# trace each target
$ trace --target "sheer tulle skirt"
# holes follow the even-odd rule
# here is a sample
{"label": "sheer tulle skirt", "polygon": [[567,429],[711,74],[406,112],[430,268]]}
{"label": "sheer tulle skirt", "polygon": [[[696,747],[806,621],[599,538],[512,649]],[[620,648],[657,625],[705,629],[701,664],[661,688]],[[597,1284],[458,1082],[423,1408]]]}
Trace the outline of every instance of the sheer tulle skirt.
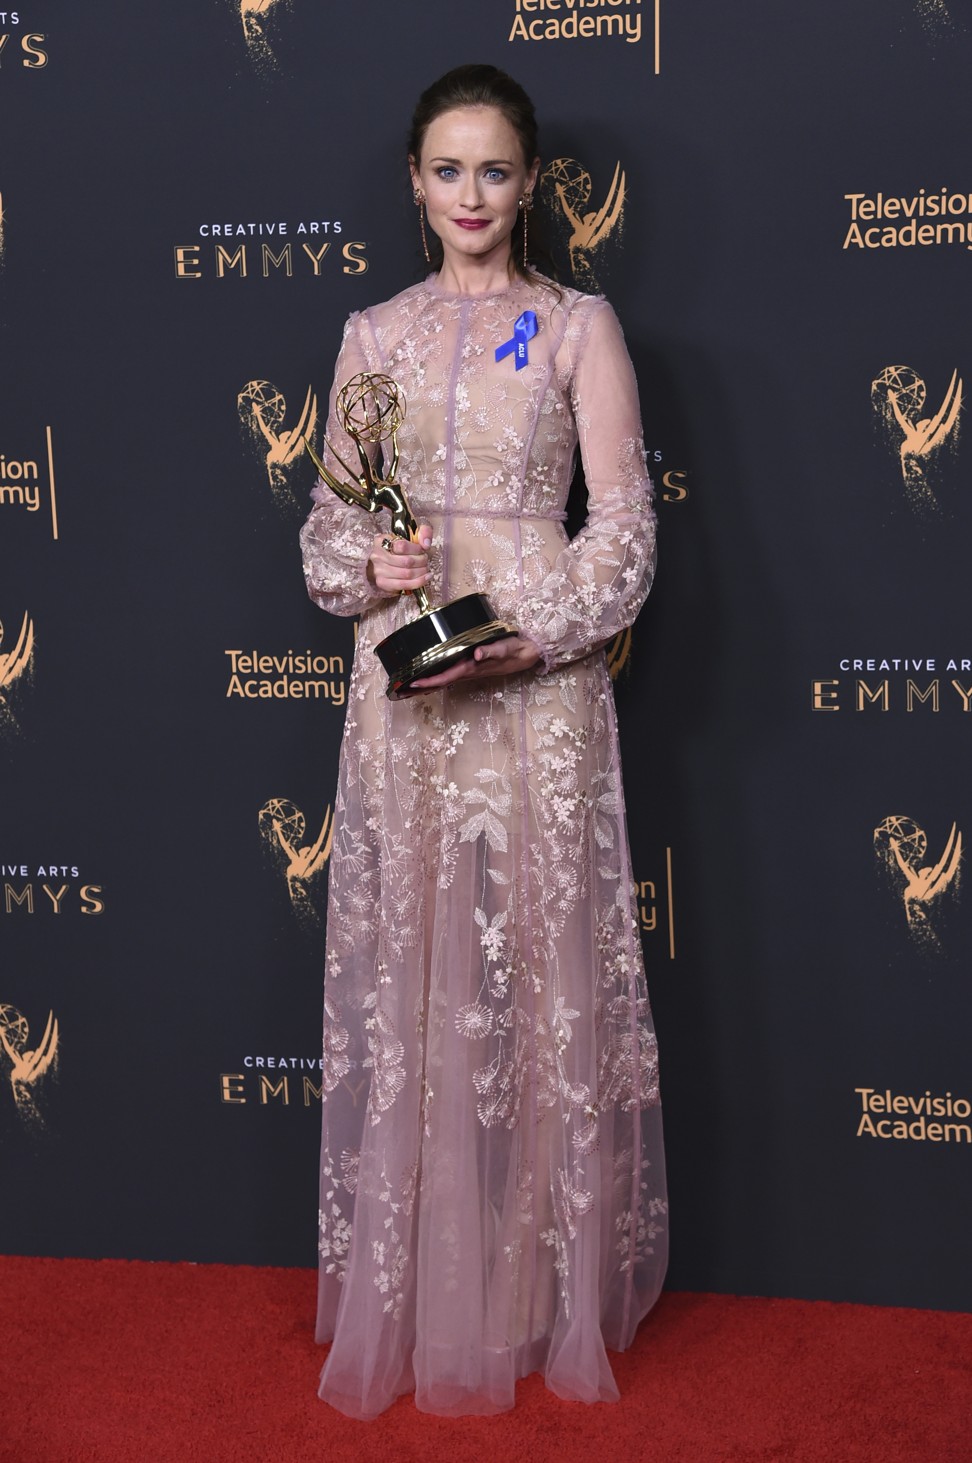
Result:
{"label": "sheer tulle skirt", "polygon": [[[358,699],[342,761],[329,894],[318,1340],[332,1340],[319,1395],[351,1417],[371,1418],[412,1389],[419,1409],[446,1415],[494,1413],[513,1406],[515,1379],[537,1369],[560,1398],[593,1402],[619,1396],[604,1348],[625,1349],[660,1288],[666,1261],[665,1195],[656,1055],[633,908],[611,691],[601,655],[561,672],[478,691],[391,705],[373,688]],[[360,749],[381,742],[383,758],[370,760]]]}

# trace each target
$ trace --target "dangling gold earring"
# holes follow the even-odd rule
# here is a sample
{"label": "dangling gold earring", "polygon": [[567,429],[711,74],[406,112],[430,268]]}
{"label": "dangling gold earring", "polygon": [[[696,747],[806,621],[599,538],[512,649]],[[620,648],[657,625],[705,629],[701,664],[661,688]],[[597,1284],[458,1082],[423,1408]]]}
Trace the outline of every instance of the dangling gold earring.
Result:
{"label": "dangling gold earring", "polygon": [[423,249],[427,263],[431,264],[431,258],[428,246],[425,225],[425,195],[421,190],[415,189],[413,193],[413,199],[419,209],[419,218]]}
{"label": "dangling gold earring", "polygon": [[528,213],[532,206],[533,202],[532,193],[524,195],[518,202],[519,206],[523,212],[523,267],[528,269]]}

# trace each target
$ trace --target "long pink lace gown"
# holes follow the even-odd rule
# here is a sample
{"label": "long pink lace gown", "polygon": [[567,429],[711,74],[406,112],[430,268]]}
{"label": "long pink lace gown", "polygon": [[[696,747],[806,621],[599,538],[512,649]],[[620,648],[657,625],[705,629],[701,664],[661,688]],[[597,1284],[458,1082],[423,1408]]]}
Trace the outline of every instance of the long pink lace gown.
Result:
{"label": "long pink lace gown", "polygon": [[[310,596],[331,613],[361,616],[336,793],[327,929],[318,1340],[332,1340],[319,1395],[351,1417],[372,1418],[413,1387],[418,1408],[450,1416],[511,1408],[516,1377],[538,1369],[557,1396],[594,1402],[619,1396],[604,1348],[624,1349],[659,1292],[666,1262],[665,1191],[656,1051],[634,910],[612,689],[601,646],[636,617],[653,577],[654,526],[633,372],[613,310],[601,299],[519,283],[488,297],[445,294],[432,279],[348,320],[335,385],[366,369],[393,375],[408,396],[399,474],[417,518],[434,527],[430,592],[436,601],[479,590],[543,652],[536,670],[391,703],[373,645],[417,612],[413,597],[385,598],[367,582],[364,563],[385,521],[345,505],[320,484],[301,539]],[[590,496],[587,526],[569,543],[562,522],[578,439]],[[540,322],[523,370],[493,355],[528,308]],[[327,435],[347,462],[357,460],[335,419],[333,393]]]}

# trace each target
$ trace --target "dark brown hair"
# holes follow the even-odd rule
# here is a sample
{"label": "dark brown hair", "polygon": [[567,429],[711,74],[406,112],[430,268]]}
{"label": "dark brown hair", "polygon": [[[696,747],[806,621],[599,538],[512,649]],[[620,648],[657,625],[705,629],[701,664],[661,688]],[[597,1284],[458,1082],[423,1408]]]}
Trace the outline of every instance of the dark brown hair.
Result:
{"label": "dark brown hair", "polygon": [[[435,119],[447,111],[465,107],[491,107],[499,110],[513,128],[522,146],[525,166],[529,168],[538,154],[538,131],[533,104],[524,89],[510,76],[494,66],[483,64],[468,64],[450,70],[422,93],[414,112],[408,138],[408,156],[418,164],[428,128]],[[537,276],[523,261],[523,215],[521,211],[512,232],[511,245],[513,266],[518,274],[531,283],[537,282]],[[549,257],[540,240],[533,217],[529,229],[529,253],[549,267]],[[429,241],[433,265],[437,270],[442,264],[442,243],[433,235]]]}

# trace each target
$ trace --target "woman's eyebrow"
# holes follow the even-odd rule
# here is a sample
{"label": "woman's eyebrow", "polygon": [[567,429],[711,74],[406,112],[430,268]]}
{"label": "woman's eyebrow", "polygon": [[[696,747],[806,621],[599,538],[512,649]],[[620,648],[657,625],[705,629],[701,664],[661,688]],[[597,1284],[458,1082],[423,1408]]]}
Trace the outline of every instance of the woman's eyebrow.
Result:
{"label": "woman's eyebrow", "polygon": [[[512,160],[506,159],[487,159],[478,165],[484,167],[502,165],[509,166],[513,166]],[[461,159],[445,157],[436,157],[429,160],[432,163],[445,163],[455,165],[461,165]]]}

